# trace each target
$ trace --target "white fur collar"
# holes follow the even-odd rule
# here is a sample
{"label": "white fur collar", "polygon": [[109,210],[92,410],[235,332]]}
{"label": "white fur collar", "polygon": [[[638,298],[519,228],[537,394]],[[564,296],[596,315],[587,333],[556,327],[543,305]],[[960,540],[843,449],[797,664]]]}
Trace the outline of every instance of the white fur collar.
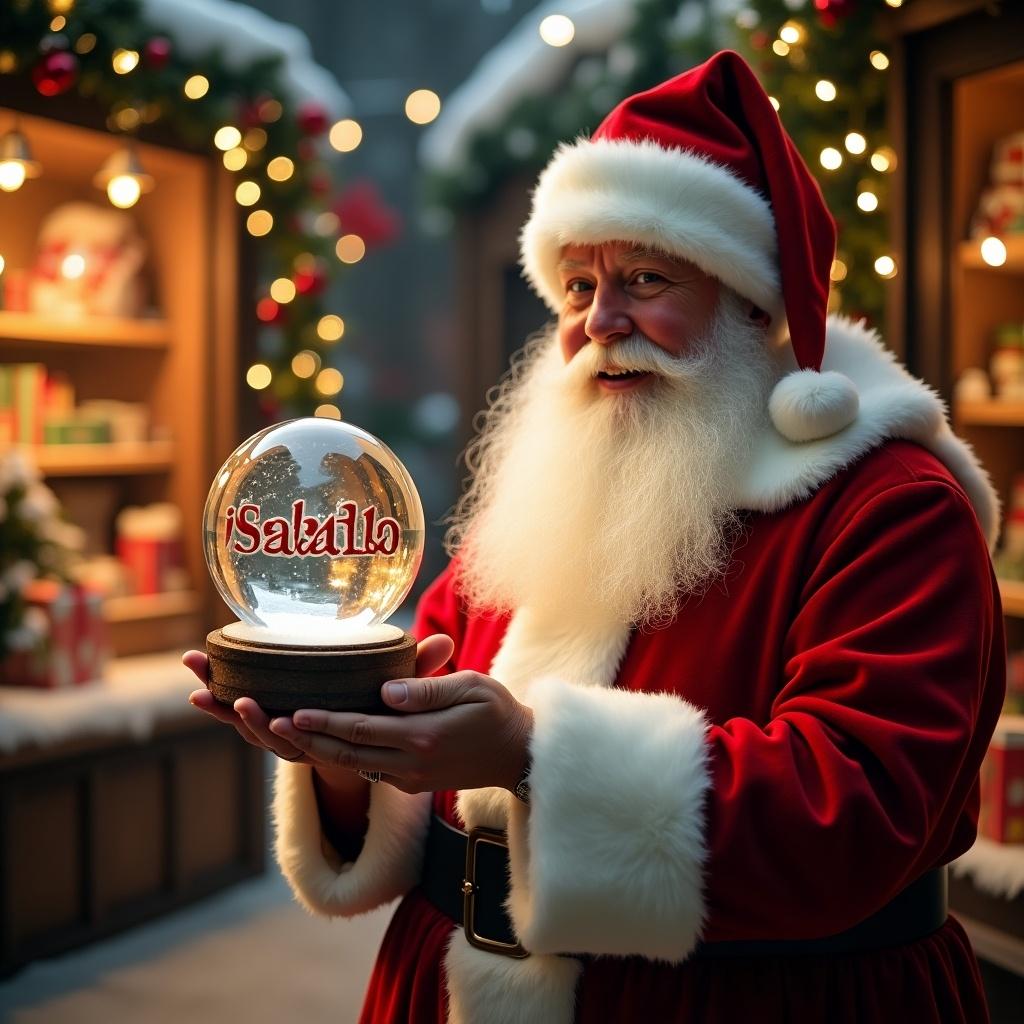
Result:
{"label": "white fur collar", "polygon": [[[967,492],[990,547],[995,544],[999,523],[999,500],[987,474],[968,443],[954,436],[946,419],[946,407],[935,391],[906,371],[872,329],[843,317],[829,316],[826,326],[826,345],[822,371],[834,371],[851,380],[860,403],[852,422],[839,431],[813,441],[790,442],[769,422],[751,455],[746,476],[736,484],[736,507],[773,513],[809,496],[851,462],[888,439],[913,440],[930,450],[943,462]],[[787,337],[778,351],[782,372],[797,370]]]}

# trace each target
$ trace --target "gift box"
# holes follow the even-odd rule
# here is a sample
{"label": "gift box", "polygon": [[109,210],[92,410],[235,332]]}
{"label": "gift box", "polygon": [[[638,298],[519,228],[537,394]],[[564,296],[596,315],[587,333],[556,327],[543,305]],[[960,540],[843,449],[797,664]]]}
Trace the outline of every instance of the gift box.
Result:
{"label": "gift box", "polygon": [[65,584],[51,580],[36,580],[28,584],[23,594],[28,609],[37,609],[46,619],[46,628],[39,640],[30,648],[10,652],[0,664],[0,680],[3,684],[51,689],[80,685],[101,678],[109,653],[100,593],[81,586]]}
{"label": "gift box", "polygon": [[1000,843],[1024,843],[1024,715],[1003,715],[999,721],[981,768],[981,803],[978,827],[981,835]]}
{"label": "gift box", "polygon": [[180,510],[168,503],[158,503],[150,506],[125,508],[117,517],[116,555],[124,566],[129,579],[131,592],[138,595],[150,595],[180,589],[182,585],[181,517]]}

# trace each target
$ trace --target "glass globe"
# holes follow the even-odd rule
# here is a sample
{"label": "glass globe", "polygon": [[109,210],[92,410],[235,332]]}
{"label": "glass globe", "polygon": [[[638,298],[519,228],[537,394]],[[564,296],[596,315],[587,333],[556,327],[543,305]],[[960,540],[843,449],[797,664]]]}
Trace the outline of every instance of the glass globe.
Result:
{"label": "glass globe", "polygon": [[259,643],[306,646],[355,645],[389,641],[401,637],[402,630],[384,623],[409,592],[423,556],[424,524],[421,502],[410,475],[392,451],[378,439],[349,423],[325,418],[305,418],[274,425],[248,438],[225,462],[211,487],[204,513],[204,546],[209,571],[222,597],[241,621],[223,629],[226,636]]}

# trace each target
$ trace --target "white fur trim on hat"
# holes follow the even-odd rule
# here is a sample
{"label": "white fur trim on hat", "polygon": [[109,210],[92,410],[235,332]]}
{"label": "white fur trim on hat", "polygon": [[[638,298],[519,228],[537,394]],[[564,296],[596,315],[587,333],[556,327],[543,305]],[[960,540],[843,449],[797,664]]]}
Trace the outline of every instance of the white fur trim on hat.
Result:
{"label": "white fur trim on hat", "polygon": [[531,797],[529,808],[513,799],[508,823],[511,887],[508,906],[518,936],[526,948],[540,954],[566,952],[638,956],[678,963],[692,952],[704,923],[705,795],[710,785],[705,713],[680,697],[572,684],[546,676],[529,688],[535,719],[532,742]]}
{"label": "white fur trim on hat", "polygon": [[562,247],[568,244],[598,244],[611,241],[636,242],[684,257],[781,320],[783,316],[774,221],[768,200],[729,169],[691,151],[664,148],[651,140],[580,139],[573,143],[563,143],[541,175],[533,195],[532,210],[520,236],[522,266],[528,280],[553,312],[564,305],[557,267]]}
{"label": "white fur trim on hat", "polygon": [[769,399],[769,411],[773,424],[782,436],[796,443],[818,440],[832,435],[849,426],[857,417],[859,406],[858,392],[850,378],[839,372],[806,369],[787,374],[775,386]]}

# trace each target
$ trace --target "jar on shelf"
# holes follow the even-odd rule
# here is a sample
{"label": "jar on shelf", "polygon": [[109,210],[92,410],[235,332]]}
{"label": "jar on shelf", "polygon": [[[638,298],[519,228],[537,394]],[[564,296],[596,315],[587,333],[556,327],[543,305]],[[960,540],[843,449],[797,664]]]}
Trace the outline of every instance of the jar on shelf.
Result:
{"label": "jar on shelf", "polygon": [[1003,323],[996,328],[990,365],[990,374],[995,395],[1002,399],[1024,399],[1024,322],[1014,322]]}

